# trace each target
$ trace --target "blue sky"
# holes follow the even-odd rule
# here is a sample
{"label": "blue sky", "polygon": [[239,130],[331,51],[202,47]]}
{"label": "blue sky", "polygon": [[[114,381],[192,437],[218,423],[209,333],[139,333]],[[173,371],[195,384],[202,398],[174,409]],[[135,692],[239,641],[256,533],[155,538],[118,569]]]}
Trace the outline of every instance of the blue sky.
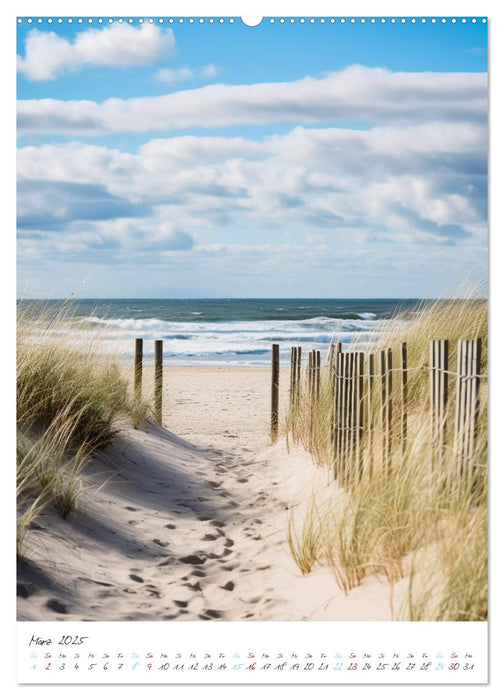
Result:
{"label": "blue sky", "polygon": [[486,23],[478,22],[377,23],[270,23],[266,17],[259,27],[249,28],[240,23],[143,23],[99,25],[96,17],[93,23],[18,24],[18,293],[22,295],[66,297],[86,278],[83,295],[101,297],[307,296],[318,297],[429,297],[454,293],[463,283],[484,282],[486,271],[487,220],[486,181]]}

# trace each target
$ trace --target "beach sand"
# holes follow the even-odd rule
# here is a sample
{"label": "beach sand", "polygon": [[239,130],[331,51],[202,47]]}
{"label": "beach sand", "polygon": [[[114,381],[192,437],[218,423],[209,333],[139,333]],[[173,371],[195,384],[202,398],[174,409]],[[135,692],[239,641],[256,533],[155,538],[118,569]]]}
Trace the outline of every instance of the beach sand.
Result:
{"label": "beach sand", "polygon": [[[327,470],[317,469],[308,454],[298,447],[289,449],[284,438],[273,445],[269,444],[270,372],[262,369],[164,368],[163,428],[147,422],[137,430],[127,428],[85,468],[77,509],[65,521],[54,512],[41,516],[27,534],[24,544],[26,559],[18,569],[18,620],[391,620],[391,587],[375,578],[366,579],[345,597],[328,569],[316,565],[311,573],[303,577],[288,551],[287,532],[288,518],[300,512],[312,494],[331,480]],[[286,401],[289,370],[281,369],[281,400]],[[144,369],[144,392],[149,394],[152,384],[152,368]],[[394,606],[398,607],[404,587],[401,581],[394,589]]]}

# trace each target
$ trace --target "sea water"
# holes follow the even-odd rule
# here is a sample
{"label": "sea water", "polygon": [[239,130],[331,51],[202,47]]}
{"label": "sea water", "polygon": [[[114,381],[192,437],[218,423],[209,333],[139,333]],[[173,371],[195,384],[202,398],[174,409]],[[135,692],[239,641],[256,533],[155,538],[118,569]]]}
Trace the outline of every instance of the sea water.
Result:
{"label": "sea water", "polygon": [[279,343],[281,365],[289,362],[291,345],[302,346],[303,353],[313,349],[326,353],[331,342],[341,342],[344,349],[351,344],[362,346],[379,338],[385,326],[400,313],[413,310],[419,300],[407,299],[82,299],[73,301],[55,300],[37,302],[30,300],[18,301],[18,306],[43,308],[52,332],[62,334],[61,323],[63,319],[72,334],[97,334],[102,350],[120,355],[129,360],[133,355],[135,338],[144,338],[144,359],[151,360],[154,353],[154,340],[163,340],[163,356],[165,365],[261,367],[269,366],[272,343]]}

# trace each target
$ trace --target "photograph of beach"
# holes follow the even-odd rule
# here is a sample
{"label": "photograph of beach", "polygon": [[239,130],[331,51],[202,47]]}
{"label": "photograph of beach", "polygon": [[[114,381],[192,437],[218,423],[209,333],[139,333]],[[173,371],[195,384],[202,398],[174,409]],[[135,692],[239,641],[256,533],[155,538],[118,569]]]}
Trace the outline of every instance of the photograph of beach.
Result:
{"label": "photograph of beach", "polygon": [[487,304],[487,39],[485,22],[366,21],[265,18],[255,27],[237,19],[74,18],[38,22],[18,21],[17,566],[17,620],[22,621],[487,621],[487,563],[488,353]]}

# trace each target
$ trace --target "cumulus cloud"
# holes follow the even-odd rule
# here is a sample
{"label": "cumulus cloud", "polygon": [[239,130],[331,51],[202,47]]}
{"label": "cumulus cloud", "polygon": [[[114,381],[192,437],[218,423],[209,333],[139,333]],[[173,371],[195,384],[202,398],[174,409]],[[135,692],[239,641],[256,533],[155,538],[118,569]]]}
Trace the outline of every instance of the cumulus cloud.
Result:
{"label": "cumulus cloud", "polygon": [[214,77],[218,72],[214,64],[208,64],[208,65],[197,67],[184,66],[171,68],[162,68],[153,76],[157,81],[169,84],[175,84],[197,80],[203,80]]}
{"label": "cumulus cloud", "polygon": [[30,146],[18,149],[19,227],[21,231],[63,228],[91,231],[116,244],[139,249],[195,249],[195,239],[216,227],[289,230],[313,234],[331,231],[333,240],[382,241],[435,245],[458,244],[485,236],[486,214],[486,128],[478,123],[432,123],[413,126],[377,127],[368,130],[297,128],[286,134],[261,139],[186,136],[148,141],[134,153],[76,142],[56,145]]}
{"label": "cumulus cloud", "polygon": [[32,30],[28,33],[25,42],[25,57],[18,56],[18,71],[32,81],[43,81],[52,80],[68,72],[75,72],[89,66],[105,66],[109,67],[143,65],[151,63],[164,55],[173,53],[175,46],[174,36],[171,29],[162,29],[154,24],[145,23],[136,28],[128,24],[115,23],[99,29],[93,28],[80,31],[73,41],[52,32]]}
{"label": "cumulus cloud", "polygon": [[85,100],[22,100],[18,102],[18,128],[20,133],[45,133],[93,135],[112,133],[227,127],[242,124],[259,125],[283,122],[313,124],[317,122],[359,121],[368,124],[417,124],[427,121],[482,122],[486,119],[487,99],[487,75],[482,73],[393,72],[387,69],[354,65],[318,78],[308,77],[287,82],[234,85],[216,84],[159,96],[124,99],[111,98],[101,103]]}

